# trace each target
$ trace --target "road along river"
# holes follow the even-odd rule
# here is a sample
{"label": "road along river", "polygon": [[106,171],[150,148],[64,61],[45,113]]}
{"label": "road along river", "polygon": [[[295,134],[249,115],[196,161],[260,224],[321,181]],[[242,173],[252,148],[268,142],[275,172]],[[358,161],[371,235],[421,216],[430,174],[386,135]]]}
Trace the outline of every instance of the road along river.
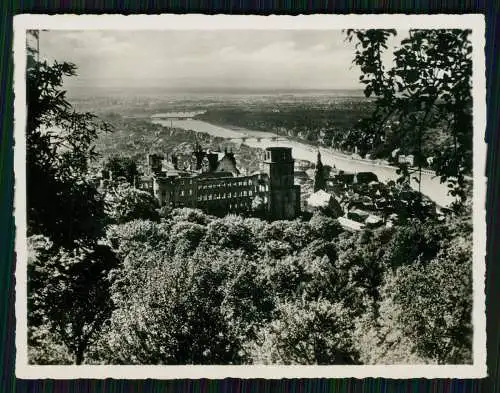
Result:
{"label": "road along river", "polygon": [[[179,128],[207,134],[228,139],[234,139],[235,143],[241,142],[251,147],[263,149],[274,146],[291,147],[294,159],[306,160],[315,163],[318,149],[307,144],[281,136],[276,141],[276,135],[271,132],[231,129],[214,125],[200,120],[164,120],[155,117],[151,122],[168,127]],[[338,169],[353,173],[360,172],[372,172],[377,175],[379,180],[385,182],[398,179],[397,168],[375,161],[370,160],[356,159],[330,149],[320,148],[322,162],[326,165],[334,166]],[[421,188],[422,193],[441,206],[447,206],[455,199],[447,194],[448,190],[446,184],[441,184],[439,178],[427,171],[422,173]],[[412,179],[412,187],[418,190],[418,183]],[[245,138],[244,142],[238,138]]]}

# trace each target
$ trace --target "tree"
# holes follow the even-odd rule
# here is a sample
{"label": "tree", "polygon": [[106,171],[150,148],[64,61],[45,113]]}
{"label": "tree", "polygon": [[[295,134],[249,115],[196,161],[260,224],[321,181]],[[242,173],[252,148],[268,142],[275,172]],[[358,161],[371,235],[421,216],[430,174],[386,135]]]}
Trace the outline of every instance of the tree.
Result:
{"label": "tree", "polygon": [[315,233],[315,237],[330,241],[335,238],[343,231],[342,227],[339,222],[335,219],[330,217],[319,211],[314,213],[309,222],[310,227]]}
{"label": "tree", "polygon": [[174,255],[190,256],[194,253],[206,234],[206,226],[191,222],[181,221],[173,225],[171,229],[171,243]]}
{"label": "tree", "polygon": [[[471,321],[472,313],[472,253],[469,244],[459,237],[446,244],[436,257],[431,262],[417,262],[399,267],[393,272],[388,273],[381,291],[381,299],[378,318],[359,327],[357,332],[360,352],[363,360],[368,363],[409,363],[414,361],[416,357],[422,363],[455,364],[472,363],[472,326]],[[371,336],[371,345],[367,345],[366,337]]]}
{"label": "tree", "polygon": [[66,99],[66,92],[62,88],[63,77],[76,75],[76,65],[67,62],[50,64],[36,59],[37,52],[29,46],[27,68],[27,126],[26,131],[27,153],[27,184],[28,234],[44,234],[56,243],[70,248],[78,241],[94,241],[103,234],[105,218],[103,201],[95,187],[88,179],[88,162],[96,157],[93,144],[99,132],[109,130],[107,123],[99,122],[93,114],[75,112]]}
{"label": "tree", "polygon": [[313,187],[314,192],[316,192],[320,190],[325,190],[326,188],[326,181],[325,177],[324,168],[321,159],[321,154],[318,149],[317,160],[317,162],[315,167],[314,180],[314,189]]}
{"label": "tree", "polygon": [[125,264],[123,274],[127,276],[139,278],[132,286],[126,287],[118,286],[112,290],[118,306],[114,311],[109,325],[96,348],[96,356],[103,362],[115,364],[234,364],[239,362],[239,344],[221,310],[224,294],[220,288],[225,276],[212,268],[210,260],[177,257],[171,258],[153,250],[146,250],[142,254],[133,256],[138,262],[139,270],[133,265]]}
{"label": "tree", "polygon": [[249,254],[253,254],[256,250],[256,246],[250,229],[246,224],[244,219],[239,216],[229,215],[223,218],[214,220],[207,225],[207,232],[203,242],[205,247],[214,247],[232,249],[238,249],[243,250]]}
{"label": "tree", "polygon": [[325,300],[309,301],[299,300],[291,303],[285,302],[278,306],[278,317],[260,331],[256,340],[249,345],[249,351],[252,355],[254,364],[284,364],[289,365],[298,364],[305,365],[320,364],[324,365],[341,364],[356,364],[356,354],[353,349],[351,339],[352,321],[348,311],[340,303],[331,303]]}
{"label": "tree", "polygon": [[[83,362],[85,353],[96,337],[102,325],[109,316],[113,305],[110,300],[108,272],[118,261],[107,246],[98,243],[107,222],[103,199],[89,178],[88,168],[89,162],[96,158],[94,144],[99,132],[108,131],[108,125],[98,120],[93,114],[75,112],[66,98],[66,93],[62,88],[63,77],[76,75],[76,65],[67,62],[50,64],[44,60],[39,60],[37,50],[28,45],[27,72],[27,124],[26,131],[27,153],[27,218],[29,242],[28,279],[28,313],[30,353],[35,357],[31,361],[44,364],[56,361],[52,357],[61,355],[59,362],[66,362],[70,356],[77,364]],[[46,348],[53,344],[60,348],[66,348],[69,353],[58,355]],[[38,41],[38,32],[30,32],[32,36]]]}
{"label": "tree", "polygon": [[136,178],[139,174],[136,163],[132,158],[123,156],[116,156],[116,155],[107,159],[102,168],[108,171],[112,174],[113,179],[117,179],[120,177],[124,177],[130,185],[134,185]]}
{"label": "tree", "polygon": [[359,314],[365,311],[367,305],[375,305],[380,297],[380,287],[383,281],[384,273],[387,269],[387,263],[384,257],[387,252],[387,246],[393,235],[393,229],[382,228],[375,230],[366,230],[350,236],[348,235],[340,238],[337,244],[338,258],[334,263],[336,272],[336,283],[340,293],[340,297],[349,304],[351,308]]}
{"label": "tree", "polygon": [[156,199],[152,195],[145,191],[139,190],[129,186],[121,185],[106,192],[107,212],[108,215],[114,223],[123,223],[138,219],[159,220],[159,214],[157,210],[158,206]]}
{"label": "tree", "polygon": [[[397,35],[395,30],[354,30],[350,29],[346,31],[348,41],[356,41],[355,55],[353,63],[361,68],[360,82],[365,85],[365,96],[375,96],[375,109],[370,118],[363,119],[350,137],[366,151],[376,148],[395,138],[401,146],[409,146],[409,153],[414,154],[418,176],[413,179],[420,184],[421,167],[426,164],[426,153],[434,157],[433,168],[442,181],[449,184],[450,194],[458,198],[458,202],[463,203],[466,198],[465,188],[466,174],[471,172],[472,164],[472,104],[471,87],[472,65],[472,43],[468,40],[471,30],[446,30],[442,29],[422,30],[410,30],[408,37],[403,39],[393,54],[393,64],[387,69],[383,60],[383,53],[388,50],[387,41],[389,37]],[[410,177],[415,171],[402,170],[400,175]],[[425,144],[426,139],[433,141],[430,147]],[[443,129],[440,134],[435,129]],[[431,138],[429,132],[434,133]]]}
{"label": "tree", "polygon": [[264,199],[258,195],[257,195],[253,198],[251,208],[252,208],[252,212],[257,216],[264,216],[266,209],[266,205]]}
{"label": "tree", "polygon": [[[31,330],[31,347],[38,347],[44,344],[37,341],[37,327],[50,330],[49,336],[53,336],[55,341],[63,343],[73,357],[74,363],[79,364],[83,362],[85,353],[88,348],[96,339],[103,323],[110,317],[113,304],[110,300],[110,281],[107,273],[118,265],[118,261],[109,248],[102,245],[95,246],[91,249],[82,247],[69,250],[55,248],[54,244],[44,236],[33,236],[28,239],[29,248],[28,269],[28,319]],[[38,361],[45,363],[45,358]]]}
{"label": "tree", "polygon": [[391,238],[386,245],[382,261],[392,268],[396,268],[402,265],[411,264],[418,261],[423,262],[428,262],[434,258],[443,247],[443,241],[450,236],[446,226],[442,225],[438,225],[432,222],[421,223],[415,220],[411,220],[407,224],[397,227]]}
{"label": "tree", "polygon": [[[261,274],[263,261],[246,255],[240,250],[211,250],[207,252],[202,250],[196,254],[196,258],[210,261],[211,269],[219,274],[223,279],[220,290],[224,295],[221,305],[221,312],[225,319],[232,336],[236,338],[240,345],[254,338],[258,329],[263,325],[269,322],[275,305],[271,288]],[[247,354],[241,356],[246,359]]]}
{"label": "tree", "polygon": [[172,211],[170,215],[171,219],[175,222],[182,221],[186,221],[196,223],[203,225],[206,225],[216,218],[213,217],[206,214],[200,209],[184,208],[177,208]]}

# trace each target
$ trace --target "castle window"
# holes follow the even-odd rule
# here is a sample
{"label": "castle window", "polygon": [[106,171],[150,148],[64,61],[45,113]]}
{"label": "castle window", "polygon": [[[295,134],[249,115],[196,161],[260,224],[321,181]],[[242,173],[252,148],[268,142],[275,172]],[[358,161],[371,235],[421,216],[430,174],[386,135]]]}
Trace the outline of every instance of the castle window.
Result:
{"label": "castle window", "polygon": [[180,196],[184,196],[184,190],[181,190],[180,192]]}

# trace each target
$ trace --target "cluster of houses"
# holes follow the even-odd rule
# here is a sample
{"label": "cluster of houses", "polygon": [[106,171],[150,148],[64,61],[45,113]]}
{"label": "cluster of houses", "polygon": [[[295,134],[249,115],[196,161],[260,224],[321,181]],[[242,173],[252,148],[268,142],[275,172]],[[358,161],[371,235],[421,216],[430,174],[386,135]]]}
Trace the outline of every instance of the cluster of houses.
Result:
{"label": "cluster of houses", "polygon": [[[293,159],[290,148],[267,148],[261,160],[262,171],[247,175],[245,169],[237,166],[235,155],[232,151],[216,152],[207,151],[198,146],[188,155],[170,155],[166,161],[162,156],[152,155],[148,157],[149,174],[138,177],[135,182],[136,187],[150,192],[158,199],[160,206],[179,207],[196,207],[208,211],[251,213],[254,209],[255,199],[261,199],[265,207],[266,217],[273,219],[292,219],[302,214],[311,214],[318,210],[336,218],[345,229],[353,231],[384,226],[393,226],[416,214],[436,215],[436,205],[412,189],[402,187],[394,182],[382,183],[373,172],[348,173],[322,164],[319,152],[316,166],[308,161]],[[320,188],[316,183],[318,167],[322,169],[322,180]],[[418,209],[413,204],[418,200]]]}
{"label": "cluster of houses", "polygon": [[[409,188],[404,188],[391,181],[387,183],[380,182],[375,174],[371,172],[348,173],[323,165],[325,184],[321,189],[314,189],[314,180],[315,173],[311,163],[311,168],[296,168],[295,181],[301,185],[302,195],[302,210],[311,213],[317,210],[323,211],[331,216],[336,217],[345,229],[352,230],[360,230],[364,228],[375,228],[383,226],[394,226],[416,213],[431,216],[436,214],[436,205],[429,199],[421,197],[419,193]],[[413,207],[417,200],[419,204],[418,210]]]}

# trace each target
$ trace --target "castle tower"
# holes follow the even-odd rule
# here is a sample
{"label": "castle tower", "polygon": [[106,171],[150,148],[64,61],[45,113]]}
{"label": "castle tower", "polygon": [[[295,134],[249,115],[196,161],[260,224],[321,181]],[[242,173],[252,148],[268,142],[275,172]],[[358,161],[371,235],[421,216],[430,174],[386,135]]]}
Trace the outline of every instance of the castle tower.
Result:
{"label": "castle tower", "polygon": [[151,170],[154,174],[160,173],[162,169],[162,161],[163,157],[160,155],[155,154],[151,154],[148,156],[148,160],[149,166]]}
{"label": "castle tower", "polygon": [[292,149],[284,147],[270,147],[266,149],[263,165],[269,179],[268,213],[272,219],[293,219],[300,213],[300,187],[294,185],[294,161],[292,157]]}

